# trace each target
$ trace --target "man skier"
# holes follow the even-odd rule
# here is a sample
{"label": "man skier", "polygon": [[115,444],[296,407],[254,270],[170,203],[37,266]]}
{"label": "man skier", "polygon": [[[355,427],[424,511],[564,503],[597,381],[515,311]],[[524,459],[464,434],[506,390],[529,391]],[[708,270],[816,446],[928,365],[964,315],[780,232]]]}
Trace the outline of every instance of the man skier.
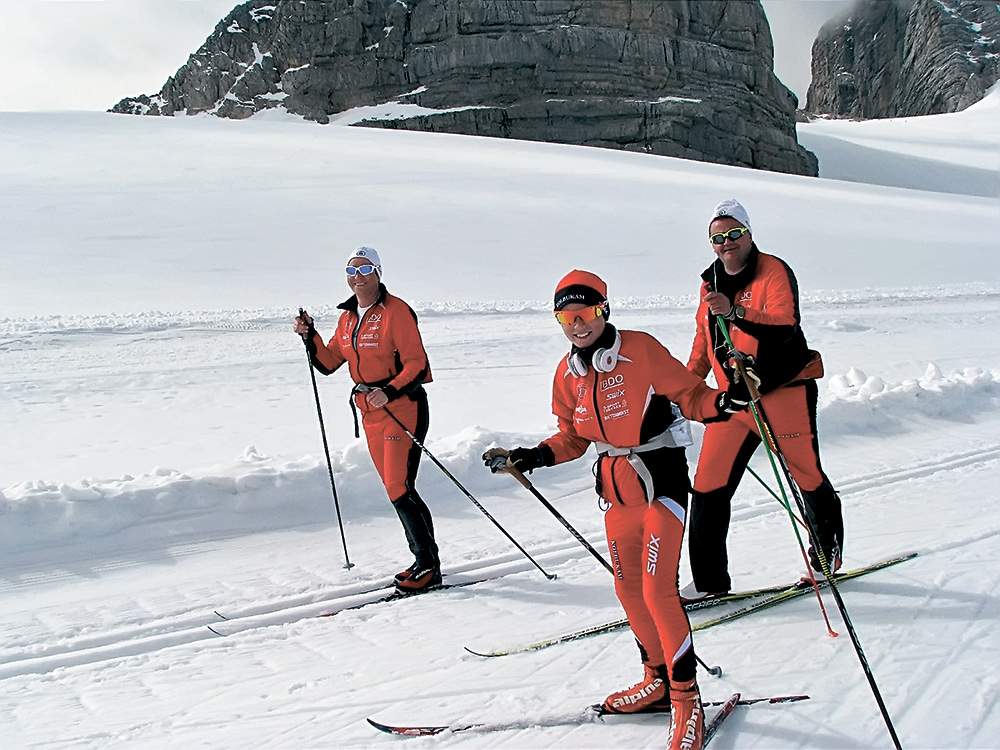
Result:
{"label": "man skier", "polygon": [[[823,571],[819,555],[823,555],[832,573],[840,567],[844,534],[841,502],[820,464],[816,424],[818,389],[815,379],[823,375],[819,354],[809,349],[800,325],[798,286],[794,274],[784,261],[760,251],[754,242],[747,210],[733,199],[716,206],[709,224],[709,238],[718,259],[703,272],[696,332],[687,368],[701,379],[712,372],[721,388],[735,379],[730,351],[716,316],[722,315],[735,348],[752,361],[762,395],[759,406],[769,421],[797,486],[801,489],[810,525],[817,531],[818,539],[812,538],[809,552],[813,569]],[[682,590],[682,600],[691,601],[731,591],[726,544],[733,495],[761,438],[752,414],[744,412],[727,421],[706,426],[694,482],[688,545],[693,581]]]}

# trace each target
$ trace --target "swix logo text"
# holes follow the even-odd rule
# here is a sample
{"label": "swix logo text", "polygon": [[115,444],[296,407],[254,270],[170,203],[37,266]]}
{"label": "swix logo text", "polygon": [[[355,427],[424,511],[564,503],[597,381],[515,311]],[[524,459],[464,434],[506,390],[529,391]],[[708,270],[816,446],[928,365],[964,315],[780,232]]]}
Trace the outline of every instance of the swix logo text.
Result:
{"label": "swix logo text", "polygon": [[605,394],[606,400],[612,400],[623,397],[625,394],[625,389],[619,389],[613,392]]}
{"label": "swix logo text", "polygon": [[651,534],[649,542],[647,544],[647,572],[655,576],[658,557],[658,552],[660,541],[659,539]]}

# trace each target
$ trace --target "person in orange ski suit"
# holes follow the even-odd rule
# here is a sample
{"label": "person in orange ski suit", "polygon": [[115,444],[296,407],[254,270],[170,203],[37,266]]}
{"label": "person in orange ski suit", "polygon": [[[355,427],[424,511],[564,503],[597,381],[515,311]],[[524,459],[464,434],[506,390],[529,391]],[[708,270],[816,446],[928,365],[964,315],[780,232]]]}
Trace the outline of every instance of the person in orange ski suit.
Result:
{"label": "person in orange ski suit", "polygon": [[644,679],[635,686],[609,695],[602,706],[606,712],[629,713],[672,710],[671,747],[699,747],[704,718],[695,676],[696,662],[689,623],[678,596],[678,569],[690,483],[684,446],[690,445],[690,431],[684,416],[702,421],[724,420],[749,404],[746,391],[735,386],[729,393],[713,390],[676,360],[655,338],[641,331],[618,330],[608,322],[610,313],[605,282],[590,272],[573,270],[558,283],[554,299],[555,314],[572,346],[570,354],[561,360],[554,376],[552,408],[560,430],[533,448],[492,448],[482,456],[492,469],[498,456],[508,457],[500,472],[511,467],[523,472],[580,458],[593,443],[597,450],[597,492],[606,505],[605,523],[617,594],[638,643],[644,667]]}
{"label": "person in orange ski suit", "polygon": [[400,423],[422,444],[429,426],[428,400],[423,385],[432,380],[428,358],[423,346],[416,315],[406,303],[389,293],[381,282],[382,266],[377,250],[364,246],[356,249],[348,258],[347,281],[354,295],[338,307],[343,310],[334,336],[326,344],[313,325],[313,319],[305,312],[295,319],[294,331],[305,338],[313,367],[327,376],[346,363],[355,385],[350,398],[357,433],[357,410],[360,410],[370,455],[401,522],[414,562],[394,577],[397,588],[404,592],[416,592],[441,584],[440,562],[430,510],[414,487],[422,449],[406,433]]}
{"label": "person in orange ski suit", "polygon": [[[696,333],[687,366],[700,379],[712,372],[720,387],[734,379],[729,348],[719,327],[718,314],[724,318],[735,349],[752,358],[762,397],[759,406],[773,428],[777,443],[802,494],[809,522],[818,533],[818,542],[832,573],[840,566],[844,532],[841,503],[820,462],[816,423],[818,389],[815,378],[823,376],[820,355],[808,348],[801,326],[798,287],[793,272],[784,261],[760,251],[754,242],[746,208],[733,199],[717,205],[709,225],[709,237],[718,259],[703,273]],[[753,414],[743,413],[726,422],[706,426],[694,481],[688,545],[693,582],[682,590],[682,599],[689,602],[731,590],[726,543],[733,495],[761,438]],[[809,550],[812,568],[823,571],[813,538]]]}

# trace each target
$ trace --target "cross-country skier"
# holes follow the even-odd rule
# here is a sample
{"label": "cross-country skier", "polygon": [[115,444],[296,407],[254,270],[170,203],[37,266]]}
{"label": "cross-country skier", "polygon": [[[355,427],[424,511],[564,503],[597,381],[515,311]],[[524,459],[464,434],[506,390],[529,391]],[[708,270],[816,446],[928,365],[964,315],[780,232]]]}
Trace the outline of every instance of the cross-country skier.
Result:
{"label": "cross-country skier", "polygon": [[360,410],[371,457],[400,520],[414,561],[408,568],[395,576],[396,587],[403,592],[416,592],[441,584],[440,563],[430,511],[414,486],[422,450],[393,419],[397,419],[422,443],[426,435],[429,422],[428,400],[422,384],[432,381],[430,367],[418,328],[416,315],[406,303],[389,293],[381,282],[382,266],[377,250],[364,246],[356,249],[347,259],[347,282],[354,295],[338,307],[343,310],[334,336],[326,344],[314,328],[312,319],[306,312],[295,319],[294,331],[305,338],[313,366],[323,374],[329,375],[346,362],[355,385],[351,397],[352,409]]}
{"label": "cross-country skier", "polygon": [[[823,376],[820,355],[808,348],[800,323],[799,298],[796,279],[788,265],[778,258],[761,252],[754,242],[747,210],[736,200],[726,200],[713,210],[708,235],[718,259],[703,273],[696,333],[687,367],[701,379],[713,372],[717,383],[724,386],[734,378],[728,346],[718,324],[717,314],[725,319],[735,349],[752,357],[762,396],[760,404],[773,429],[779,447],[799,488],[819,537],[818,541],[831,572],[840,567],[844,531],[840,499],[820,464],[816,424],[818,387],[815,378]],[[682,599],[690,601],[731,590],[726,543],[733,495],[760,440],[754,416],[745,412],[726,422],[706,426],[694,482],[688,545],[693,582],[682,590]],[[814,570],[822,571],[814,539],[809,551]]]}
{"label": "cross-country skier", "polygon": [[555,315],[572,347],[568,356],[560,360],[553,383],[553,409],[560,431],[533,447],[493,448],[482,457],[491,468],[497,456],[507,456],[507,464],[523,472],[580,458],[593,443],[597,450],[597,492],[606,506],[605,523],[617,594],[639,645],[646,676],[638,685],[609,695],[603,703],[605,711],[623,713],[672,710],[670,748],[700,749],[704,713],[696,680],[696,662],[689,623],[678,596],[678,569],[690,483],[684,445],[690,445],[689,426],[682,415],[701,421],[723,420],[749,404],[745,389],[735,385],[728,393],[713,390],[676,360],[655,338],[641,331],[618,330],[608,322],[610,311],[605,282],[590,272],[573,270],[558,283],[554,298]]}

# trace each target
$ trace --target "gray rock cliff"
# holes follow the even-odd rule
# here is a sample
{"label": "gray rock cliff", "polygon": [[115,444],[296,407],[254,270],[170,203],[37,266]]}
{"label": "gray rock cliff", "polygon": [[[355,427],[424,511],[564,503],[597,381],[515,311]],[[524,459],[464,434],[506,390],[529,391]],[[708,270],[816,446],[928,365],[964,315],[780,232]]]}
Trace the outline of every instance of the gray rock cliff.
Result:
{"label": "gray rock cliff", "polygon": [[816,175],[817,159],[798,144],[795,131],[795,97],[774,77],[772,40],[763,9],[755,0],[282,0],[254,0],[236,8],[156,95],[123,99],[111,112],[162,115],[209,112],[222,117],[244,118],[274,106],[322,123],[345,110],[394,102],[416,105],[413,116],[375,117],[359,124],[378,127],[447,132],[607,147],[800,174]]}
{"label": "gray rock cliff", "polygon": [[810,113],[869,119],[933,114],[958,111],[979,100],[1000,76],[1000,4],[978,0],[858,0],[847,18],[835,19],[823,26],[812,48],[812,80],[807,94],[806,111]]}

